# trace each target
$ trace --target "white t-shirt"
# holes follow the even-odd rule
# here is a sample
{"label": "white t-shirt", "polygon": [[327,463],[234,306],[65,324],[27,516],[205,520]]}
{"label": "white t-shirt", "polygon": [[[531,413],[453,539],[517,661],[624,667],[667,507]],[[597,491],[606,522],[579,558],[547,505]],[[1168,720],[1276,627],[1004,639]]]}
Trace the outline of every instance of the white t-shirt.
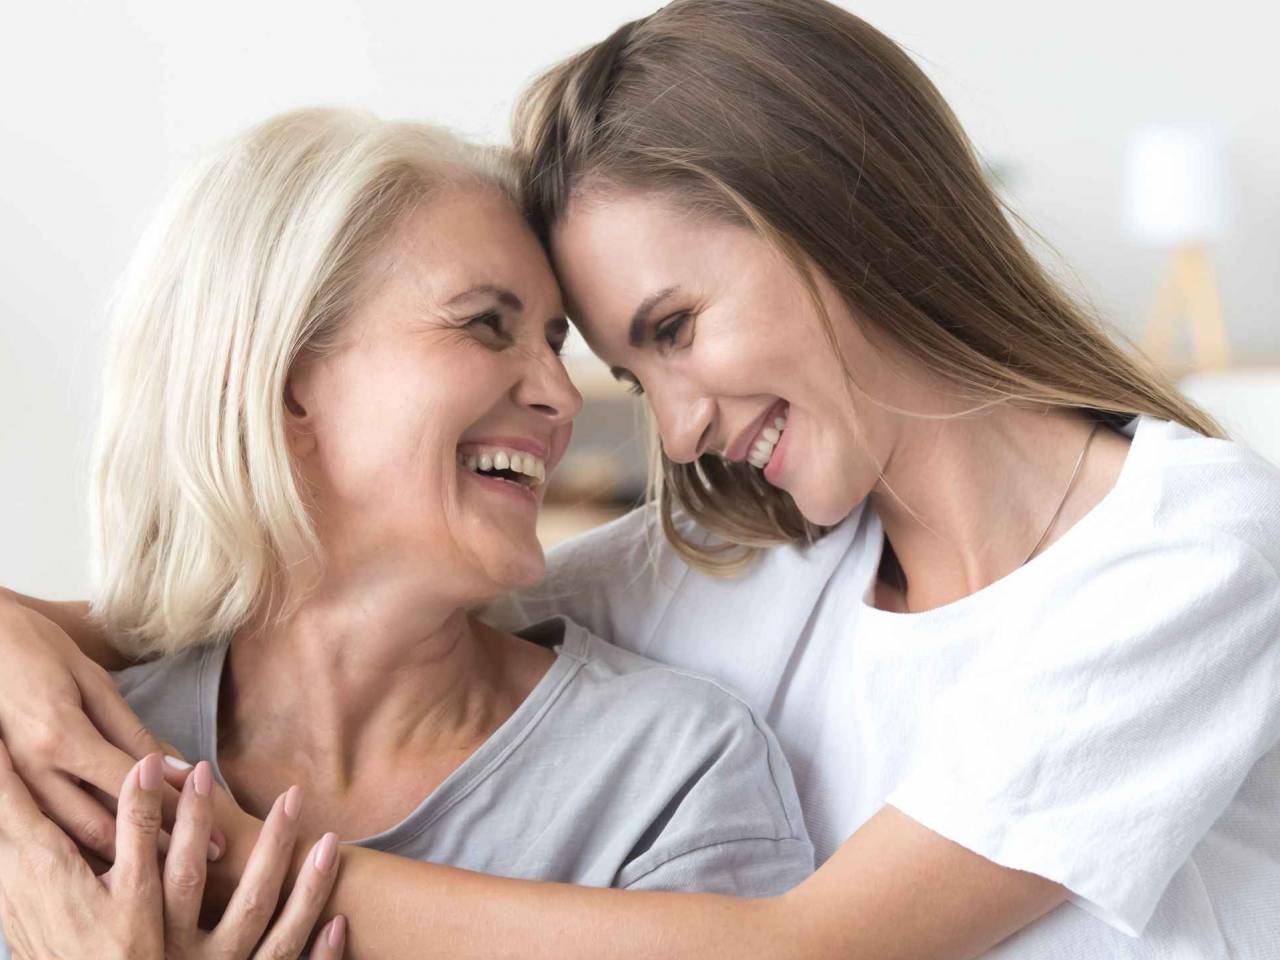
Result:
{"label": "white t-shirt", "polygon": [[1280,473],[1245,448],[1145,417],[1130,425],[1134,440],[1115,488],[1086,517],[1024,567],[959,602],[919,614],[888,614],[869,605],[883,540],[879,520],[862,509],[811,548],[775,547],[744,576],[722,581],[689,569],[637,512],[552,551],[545,583],[494,611],[503,624],[563,612],[607,639],[650,657],[710,675],[737,689],[771,723],[791,763],[819,863],[886,803],[988,859],[1061,882],[1072,899],[986,955],[1021,960],[1280,958]]}

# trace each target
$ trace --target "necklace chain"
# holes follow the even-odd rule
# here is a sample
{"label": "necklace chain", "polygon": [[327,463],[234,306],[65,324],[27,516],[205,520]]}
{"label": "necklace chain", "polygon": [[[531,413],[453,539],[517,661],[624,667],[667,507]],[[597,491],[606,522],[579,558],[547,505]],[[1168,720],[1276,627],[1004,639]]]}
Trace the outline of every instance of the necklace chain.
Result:
{"label": "necklace chain", "polygon": [[1056,509],[1038,540],[1019,566],[1025,565],[1040,549],[1058,520],[1064,508],[1066,502],[1075,484],[1099,426],[1099,422],[1095,421],[1081,450],[1074,467],[1072,473]]}
{"label": "necklace chain", "polygon": [[[1037,541],[1025,558],[1018,566],[1023,567],[1039,551],[1060,517],[1069,496],[1078,478],[1089,450],[1100,425],[1099,421],[1095,421],[1083,445],[1066,486],[1054,512]],[[903,601],[906,612],[911,613],[904,573],[899,564],[898,568]]]}

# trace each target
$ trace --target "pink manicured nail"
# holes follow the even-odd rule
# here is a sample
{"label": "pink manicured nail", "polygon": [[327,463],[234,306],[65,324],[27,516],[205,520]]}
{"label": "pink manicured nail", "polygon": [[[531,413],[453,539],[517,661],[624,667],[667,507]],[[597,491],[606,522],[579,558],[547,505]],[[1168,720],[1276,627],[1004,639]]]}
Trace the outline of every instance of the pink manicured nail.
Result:
{"label": "pink manicured nail", "polygon": [[336,833],[331,832],[325,834],[315,846],[314,851],[314,864],[318,872],[325,873],[331,868],[336,857],[336,851],[338,839]]}
{"label": "pink manicured nail", "polygon": [[330,922],[327,938],[328,946],[335,948],[341,948],[345,939],[346,929],[346,921],[344,916],[338,915]]}
{"label": "pink manicured nail", "polygon": [[284,810],[287,817],[292,820],[297,820],[301,810],[302,804],[302,792],[299,786],[295,785],[290,787],[285,796]]}
{"label": "pink manicured nail", "polygon": [[191,769],[192,765],[183,759],[169,755],[165,755],[163,759],[164,763],[175,770],[184,771]]}
{"label": "pink manicured nail", "polygon": [[163,782],[161,754],[150,754],[141,763],[138,776],[138,784],[141,789],[148,792],[158,790]]}
{"label": "pink manicured nail", "polygon": [[209,762],[205,761],[200,761],[196,766],[193,774],[194,788],[197,795],[201,797],[208,797],[212,788],[212,781],[211,766]]}

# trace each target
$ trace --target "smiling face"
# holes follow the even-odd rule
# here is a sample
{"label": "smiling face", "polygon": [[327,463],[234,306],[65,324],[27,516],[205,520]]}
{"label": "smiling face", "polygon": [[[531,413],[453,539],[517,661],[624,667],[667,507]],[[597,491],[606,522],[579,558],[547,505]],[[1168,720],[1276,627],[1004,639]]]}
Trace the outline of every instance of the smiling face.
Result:
{"label": "smiling face", "polygon": [[[693,219],[659,194],[612,191],[577,197],[552,233],[552,255],[573,317],[592,349],[610,365],[615,375],[643,391],[657,419],[665,452],[674,462],[687,463],[708,452],[751,464],[772,485],[788,492],[808,521],[825,526],[842,520],[869,494],[890,454],[894,425],[890,414],[861,395],[851,398],[841,361],[832,349],[807,289],[786,259],[753,232],[737,225]],[[902,389],[901,373],[893,374],[882,351],[873,349],[834,290],[819,275],[818,286],[846,362],[861,393],[886,400]]]}
{"label": "smiling face", "polygon": [[370,288],[347,321],[335,351],[297,362],[290,376],[290,438],[298,469],[306,481],[313,518],[324,553],[326,576],[378,582],[417,581],[433,595],[465,605],[538,580],[545,566],[535,527],[543,480],[564,454],[581,401],[558,356],[567,330],[557,286],[540,245],[509,200],[488,187],[449,188],[404,219],[369,270]]}

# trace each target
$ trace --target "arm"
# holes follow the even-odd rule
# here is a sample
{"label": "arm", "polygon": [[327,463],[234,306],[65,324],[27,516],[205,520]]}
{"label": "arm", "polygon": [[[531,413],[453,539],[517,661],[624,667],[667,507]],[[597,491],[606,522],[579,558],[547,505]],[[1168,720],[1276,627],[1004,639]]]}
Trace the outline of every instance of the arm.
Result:
{"label": "arm", "polygon": [[453,960],[520,956],[521,960],[669,960],[700,958],[783,960],[818,956],[882,960],[957,960],[976,956],[1065,901],[1066,889],[1036,875],[1001,867],[923,827],[888,806],[853,835],[816,874],[787,894],[761,900],[714,895],[620,891],[502,879],[359,848],[348,848],[328,912],[350,917],[349,957],[358,958],[417,958],[428,943],[433,954]]}
{"label": "arm", "polygon": [[[12,764],[43,813],[81,845],[109,863],[114,859],[116,818],[99,800],[100,796],[114,797],[135,761],[150,753],[164,750],[117,692],[113,680],[101,666],[88,659],[60,626],[33,608],[17,602],[12,594],[0,600],[0,737],[12,759]],[[167,784],[161,794],[166,824],[172,824],[179,793]],[[184,774],[167,766],[166,775],[179,785]],[[221,829],[214,829],[215,843],[222,849],[226,842]],[[66,617],[68,605],[49,604],[58,615]],[[92,631],[81,630],[85,640],[91,639]]]}
{"label": "arm", "polygon": [[130,666],[131,662],[113,649],[101,627],[91,619],[88,601],[49,601],[23,595],[0,586],[0,606],[9,602],[40,614],[56,625],[66,634],[85,656],[107,670],[118,670]]}

